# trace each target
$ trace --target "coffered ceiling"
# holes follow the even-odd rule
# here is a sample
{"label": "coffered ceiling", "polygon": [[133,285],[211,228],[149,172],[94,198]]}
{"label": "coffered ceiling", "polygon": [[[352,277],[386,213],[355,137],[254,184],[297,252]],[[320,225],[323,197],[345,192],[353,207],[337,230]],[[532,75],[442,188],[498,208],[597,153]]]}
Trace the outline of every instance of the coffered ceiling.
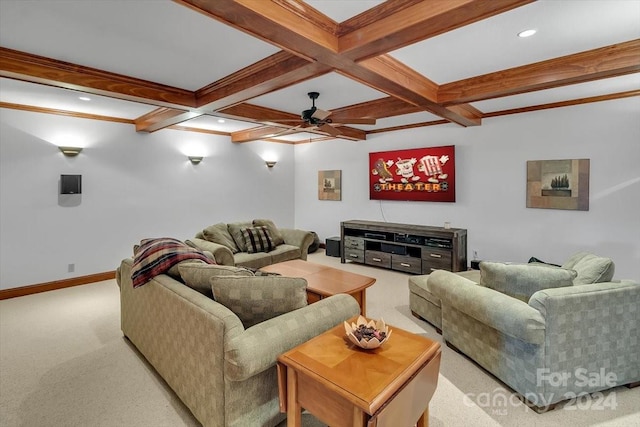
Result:
{"label": "coffered ceiling", "polygon": [[[640,0],[538,0],[195,0],[56,0],[42,1],[0,0],[0,107],[129,123],[136,132],[153,132],[174,128],[228,135],[234,143],[260,139],[293,144],[335,137],[362,141],[374,134],[428,126],[480,126],[490,118],[538,110],[640,95]],[[331,111],[331,127],[302,123],[301,112],[312,107],[307,92],[320,92],[315,104],[319,109]],[[521,38],[516,35],[526,29],[538,30],[533,37]],[[375,124],[346,124],[354,119],[375,119]]]}

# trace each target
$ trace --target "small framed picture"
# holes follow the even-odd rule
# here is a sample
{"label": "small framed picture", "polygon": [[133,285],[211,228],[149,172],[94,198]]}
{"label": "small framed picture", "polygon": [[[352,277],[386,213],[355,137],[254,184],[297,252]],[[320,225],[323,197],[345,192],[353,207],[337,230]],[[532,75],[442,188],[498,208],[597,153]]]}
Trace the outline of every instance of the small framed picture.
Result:
{"label": "small framed picture", "polygon": [[326,171],[318,171],[318,200],[328,200],[341,201],[341,170],[328,170]]}

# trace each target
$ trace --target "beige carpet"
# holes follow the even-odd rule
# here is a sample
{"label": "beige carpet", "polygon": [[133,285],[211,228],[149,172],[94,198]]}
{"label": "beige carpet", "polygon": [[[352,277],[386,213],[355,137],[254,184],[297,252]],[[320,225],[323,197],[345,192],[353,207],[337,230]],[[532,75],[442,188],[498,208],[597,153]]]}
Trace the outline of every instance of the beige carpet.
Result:
{"label": "beige carpet", "polygon": [[[85,426],[179,427],[199,425],[188,410],[132,346],[123,339],[119,325],[119,296],[114,280],[23,297],[0,301],[0,427]],[[583,400],[545,414],[536,414],[520,403],[492,377],[470,361],[444,346],[439,384],[431,404],[429,425],[433,427],[456,426],[640,426],[640,388],[630,389],[620,387],[604,393],[600,402]],[[327,257],[320,251],[310,256],[310,261],[327,264],[377,278],[377,283],[367,291],[367,314],[371,317],[383,317],[387,323],[442,341],[430,325],[411,316],[408,306],[407,274],[353,264],[340,265],[339,258]],[[321,425],[307,415],[304,427]]]}

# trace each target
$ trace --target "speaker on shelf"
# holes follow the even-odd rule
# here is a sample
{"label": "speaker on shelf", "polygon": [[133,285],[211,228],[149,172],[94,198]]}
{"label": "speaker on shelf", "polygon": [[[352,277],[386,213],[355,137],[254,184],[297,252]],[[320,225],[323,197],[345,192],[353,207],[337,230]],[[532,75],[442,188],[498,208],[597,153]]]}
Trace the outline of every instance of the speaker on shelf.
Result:
{"label": "speaker on shelf", "polygon": [[60,175],[60,194],[81,194],[81,181],[82,175]]}

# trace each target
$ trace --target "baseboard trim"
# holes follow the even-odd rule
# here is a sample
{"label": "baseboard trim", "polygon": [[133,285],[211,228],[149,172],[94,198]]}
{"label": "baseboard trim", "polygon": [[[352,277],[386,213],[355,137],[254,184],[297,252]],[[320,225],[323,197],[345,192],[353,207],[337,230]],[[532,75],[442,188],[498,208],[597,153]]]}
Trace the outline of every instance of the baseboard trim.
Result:
{"label": "baseboard trim", "polygon": [[23,296],[54,290],[92,283],[115,278],[115,271],[109,271],[107,272],[99,273],[67,279],[20,287],[0,290],[0,300]]}

